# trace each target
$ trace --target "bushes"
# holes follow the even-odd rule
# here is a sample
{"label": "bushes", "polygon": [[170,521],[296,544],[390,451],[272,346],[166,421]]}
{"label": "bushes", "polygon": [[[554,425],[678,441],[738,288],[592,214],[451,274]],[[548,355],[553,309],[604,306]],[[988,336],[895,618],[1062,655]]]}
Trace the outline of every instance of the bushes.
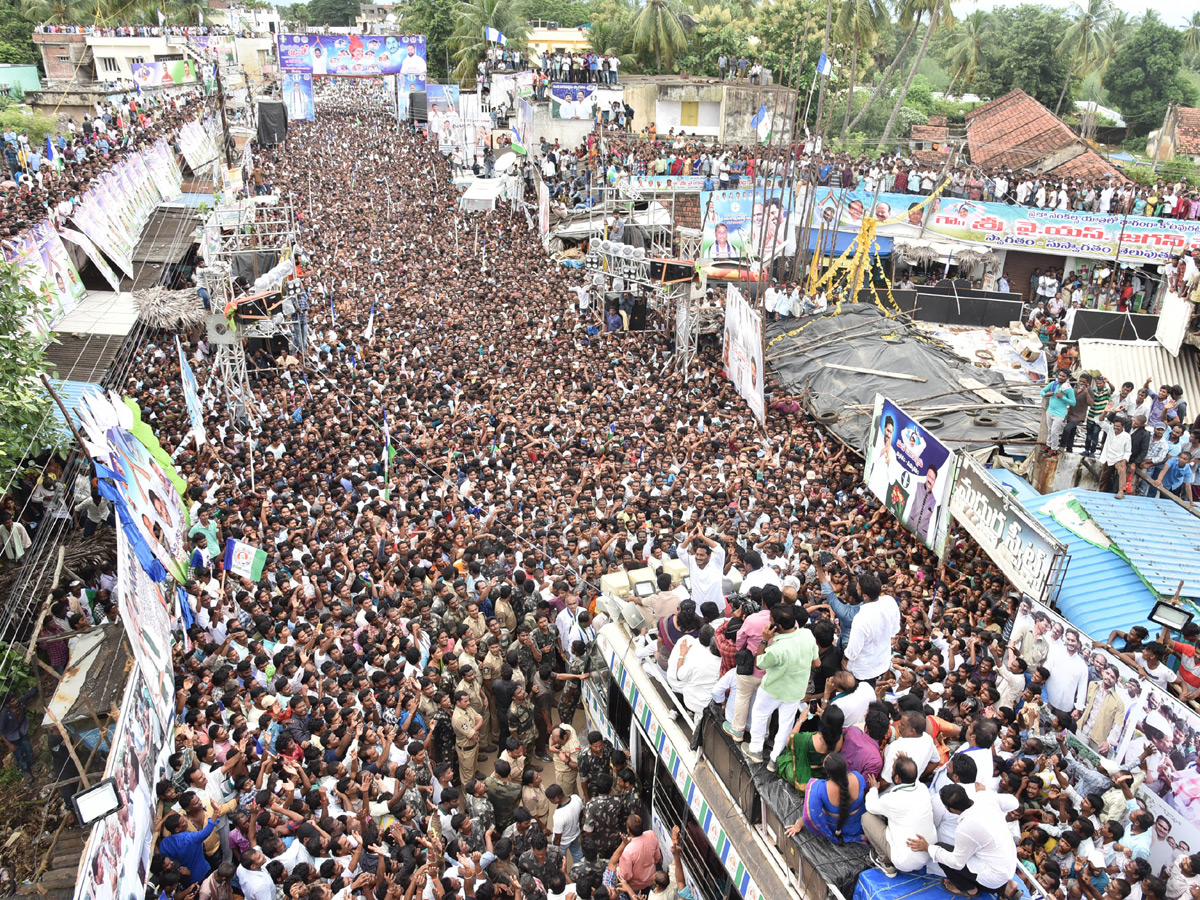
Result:
{"label": "bushes", "polygon": [[15,131],[27,130],[31,145],[43,144],[47,135],[57,133],[58,129],[56,121],[53,117],[34,113],[14,107],[10,107],[0,111],[0,130],[11,128]]}

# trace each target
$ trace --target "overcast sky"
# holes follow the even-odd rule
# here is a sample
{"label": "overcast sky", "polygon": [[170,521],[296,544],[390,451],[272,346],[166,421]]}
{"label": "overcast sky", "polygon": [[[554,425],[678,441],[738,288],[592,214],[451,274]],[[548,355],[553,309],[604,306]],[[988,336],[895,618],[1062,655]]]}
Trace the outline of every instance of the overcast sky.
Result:
{"label": "overcast sky", "polygon": [[[1156,10],[1168,25],[1179,27],[1183,25],[1185,17],[1184,9],[1191,4],[1182,4],[1175,0],[1113,0],[1115,8],[1126,11],[1131,17],[1140,16],[1148,7]],[[979,0],[975,3],[970,0],[953,0],[952,6],[956,15],[961,17],[975,9],[989,9],[1004,6],[1017,6],[1028,0]],[[1040,0],[1045,6],[1068,9],[1076,4],[1070,0]]]}

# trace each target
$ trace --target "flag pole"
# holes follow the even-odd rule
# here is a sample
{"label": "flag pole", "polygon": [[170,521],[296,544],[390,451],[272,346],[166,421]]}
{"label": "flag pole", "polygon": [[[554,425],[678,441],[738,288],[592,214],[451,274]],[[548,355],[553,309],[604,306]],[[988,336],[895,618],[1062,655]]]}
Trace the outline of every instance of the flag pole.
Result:
{"label": "flag pole", "polygon": [[807,115],[808,117],[812,97],[817,79],[819,76],[819,66],[814,72],[814,74],[806,102],[805,110],[803,120],[803,124],[807,132]]}

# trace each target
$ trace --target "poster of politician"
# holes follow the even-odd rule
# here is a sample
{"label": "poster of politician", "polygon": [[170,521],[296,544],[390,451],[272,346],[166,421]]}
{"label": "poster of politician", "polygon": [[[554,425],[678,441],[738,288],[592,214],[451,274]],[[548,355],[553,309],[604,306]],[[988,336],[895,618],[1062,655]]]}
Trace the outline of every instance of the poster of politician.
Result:
{"label": "poster of politician", "polygon": [[701,192],[702,224],[701,257],[714,260],[737,259],[773,259],[778,256],[795,253],[797,216],[790,214],[793,204],[790,189],[758,187],[745,189]]}
{"label": "poster of politician", "polygon": [[764,370],[761,316],[750,305],[737,288],[731,285],[727,291],[723,353],[723,365],[727,376],[760,422],[764,421],[765,411],[763,382]]}
{"label": "poster of politician", "polygon": [[955,460],[951,452],[930,433],[889,400],[877,395],[866,463],[867,486],[892,514],[929,549],[941,556],[945,549],[949,515],[949,492],[955,476]]}
{"label": "poster of politician", "polygon": [[315,107],[313,99],[312,75],[307,73],[291,72],[282,72],[282,86],[284,103],[287,109],[289,121],[304,120],[311,121],[315,119]]}
{"label": "poster of politician", "polygon": [[565,83],[551,85],[552,117],[556,119],[574,119],[589,120],[594,116],[596,87],[593,85]]}
{"label": "poster of politician", "polygon": [[315,76],[334,76],[367,77],[383,75],[400,75],[406,80],[401,89],[420,90],[424,88],[426,73],[426,40],[424,35],[350,35],[282,34],[277,37],[281,71],[306,73]]}

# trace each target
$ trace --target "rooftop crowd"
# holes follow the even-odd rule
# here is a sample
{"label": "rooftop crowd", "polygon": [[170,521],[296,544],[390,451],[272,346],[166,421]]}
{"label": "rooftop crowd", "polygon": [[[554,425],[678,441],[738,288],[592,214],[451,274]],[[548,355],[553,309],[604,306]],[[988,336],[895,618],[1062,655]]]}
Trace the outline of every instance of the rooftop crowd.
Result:
{"label": "rooftop crowd", "polygon": [[49,136],[57,162],[48,158],[45,142],[30,139],[28,132],[10,127],[3,134],[3,149],[8,177],[12,180],[8,190],[0,190],[0,236],[15,235],[50,216],[58,226],[70,219],[73,208],[94,179],[124,155],[145,148],[162,136],[173,139],[184,122],[193,116],[205,100],[198,90],[189,94],[177,94],[169,98],[131,96],[104,104],[102,113],[86,114],[79,120],[69,119],[65,130]]}
{"label": "rooftop crowd", "polygon": [[[391,120],[379,88],[356,82],[320,86],[316,122],[293,124],[286,148],[258,151],[263,184],[289,195],[299,216],[312,345],[259,359],[253,378],[262,429],[251,433],[209,397],[206,448],[194,450],[171,343],[146,344],[126,387],[186,476],[191,517],[191,651],[176,644],[176,749],[160,784],[151,888],[177,900],[309,898],[599,900],[691,896],[680,867],[667,868],[627,754],[581,724],[581,682],[593,666],[601,576],[647,566],[659,571],[659,592],[642,602],[657,631],[653,665],[691,711],[717,702],[730,737],[805,795],[804,816],[791,826],[839,842],[869,842],[885,872],[940,867],[954,893],[1017,892],[1017,869],[1060,900],[1175,900],[1200,890],[1200,858],[1133,795],[1144,782],[1185,818],[1197,786],[1195,722],[1142,688],[1149,681],[1189,696],[1200,687],[1193,649],[1200,628],[1162,638],[1134,632],[1100,646],[1014,597],[990,561],[960,533],[944,568],[866,493],[860,464],[779,390],[762,429],[721,374],[719,349],[704,344],[689,375],[664,370],[668,331],[605,332],[582,276],[553,264],[522,214],[458,212],[448,164],[420,132]],[[260,583],[220,573],[225,537],[262,547],[269,555]],[[203,385],[213,354],[199,332],[184,344]],[[670,558],[685,564],[692,586],[686,599],[663,567]],[[731,566],[745,576],[732,604],[723,583]],[[64,596],[52,613],[81,615]]]}

